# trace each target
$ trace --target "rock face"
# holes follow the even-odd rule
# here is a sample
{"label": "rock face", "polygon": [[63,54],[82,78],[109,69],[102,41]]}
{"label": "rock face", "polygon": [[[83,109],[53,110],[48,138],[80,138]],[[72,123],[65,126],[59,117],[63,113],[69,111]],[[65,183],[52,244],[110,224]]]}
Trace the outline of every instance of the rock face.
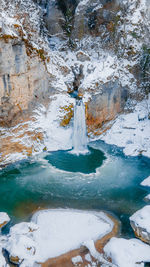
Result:
{"label": "rock face", "polygon": [[150,222],[149,224],[150,216],[150,205],[148,205],[146,206],[140,210],[139,210],[130,217],[130,223],[134,231],[135,235],[143,241],[149,244],[150,244]]}
{"label": "rock face", "polygon": [[41,102],[45,98],[48,93],[49,87],[48,81],[49,81],[48,75],[46,72],[45,67],[41,59],[34,53],[29,57],[27,54],[25,43],[20,41],[15,38],[14,39],[8,38],[7,42],[3,35],[0,41],[0,104],[0,125],[9,125],[13,123],[13,120],[17,113],[21,113],[23,111],[31,109],[31,108],[35,102]]}
{"label": "rock face", "polygon": [[109,82],[102,86],[101,92],[93,96],[90,102],[88,103],[87,108],[87,123],[88,129],[90,132],[94,130],[96,135],[97,132],[95,130],[101,128],[105,123],[110,121],[114,119],[117,114],[123,110],[128,94],[128,90],[125,88],[120,88],[120,87],[117,83]]}
{"label": "rock face", "polygon": [[73,34],[72,34],[74,38],[78,38],[79,39],[83,38],[83,36],[88,35],[93,35],[97,36],[102,34],[100,33],[104,33],[103,38],[107,38],[110,42],[111,33],[114,31],[114,27],[116,22],[116,14],[120,7],[119,2],[120,1],[112,0],[111,1],[105,0],[100,1],[95,0],[95,1],[88,0],[86,1],[80,1],[80,2],[77,7],[75,13],[74,23]]}
{"label": "rock face", "polygon": [[45,16],[44,17],[45,23],[46,21],[46,26],[50,35],[52,36],[56,36],[58,39],[58,37],[62,38],[63,36],[63,27],[65,19],[63,14],[61,10],[59,8],[58,10],[57,1],[47,1],[46,12]]}
{"label": "rock face", "polygon": [[[15,126],[28,120],[28,125],[18,133],[17,140],[19,144],[14,141],[14,129],[11,128],[9,137],[3,127],[0,134],[3,141],[0,145],[2,162],[15,150],[18,154],[22,151],[25,155],[32,155],[32,151],[37,152],[46,147],[44,135],[48,137],[50,130],[46,133],[42,122],[33,129],[32,117],[35,106],[41,115],[41,108],[40,104],[44,104],[43,109],[45,113],[49,112],[48,104],[59,94],[64,95],[68,93],[75,92],[74,96],[78,94],[84,98],[86,105],[86,111],[88,132],[99,135],[110,127],[110,123],[118,113],[123,111],[127,98],[142,99],[149,91],[149,16],[149,10],[148,1],[144,0],[129,1],[109,0],[39,0],[11,1],[11,5],[7,0],[2,0],[0,6],[1,15],[0,20],[0,126],[5,127]],[[63,127],[72,131],[73,106],[68,117],[52,116],[50,128],[54,126],[54,121],[59,121],[58,132]],[[40,147],[32,143],[38,131]],[[9,139],[13,139],[13,144],[8,148]],[[28,141],[21,142],[26,135]],[[66,106],[62,99],[61,107]],[[31,134],[33,138],[28,142]],[[38,116],[33,118],[37,120]],[[15,137],[17,131],[15,128]],[[26,147],[29,142],[30,146]]]}

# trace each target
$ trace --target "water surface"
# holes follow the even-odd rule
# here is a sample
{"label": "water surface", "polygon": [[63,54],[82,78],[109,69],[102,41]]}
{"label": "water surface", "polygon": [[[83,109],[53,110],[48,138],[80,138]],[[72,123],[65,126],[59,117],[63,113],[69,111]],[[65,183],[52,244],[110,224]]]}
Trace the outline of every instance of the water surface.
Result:
{"label": "water surface", "polygon": [[[47,154],[38,158],[16,163],[0,171],[0,211],[6,211],[12,218],[12,223],[24,220],[28,220],[33,212],[39,208],[72,208],[88,210],[105,210],[110,212],[117,216],[122,221],[122,234],[128,236],[132,236],[132,230],[129,224],[129,216],[146,204],[143,199],[148,193],[147,189],[139,185],[141,181],[150,175],[150,160],[143,157],[127,157],[123,155],[122,150],[113,146],[107,145],[100,141],[96,141],[89,145],[94,149],[90,151],[96,151],[95,158],[88,161],[83,164],[83,158],[77,158],[77,163],[72,163],[71,155],[61,151]],[[63,159],[65,154],[69,164],[69,171],[60,169],[55,162],[61,162],[61,158]],[[105,156],[105,160],[101,161],[101,155]],[[74,169],[76,164],[77,169]],[[73,170],[71,166],[73,164]]]}

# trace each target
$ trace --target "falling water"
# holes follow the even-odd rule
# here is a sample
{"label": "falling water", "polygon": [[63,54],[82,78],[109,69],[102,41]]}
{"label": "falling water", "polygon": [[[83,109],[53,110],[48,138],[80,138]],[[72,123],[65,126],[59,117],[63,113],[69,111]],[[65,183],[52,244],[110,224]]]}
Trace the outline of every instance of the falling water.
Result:
{"label": "falling water", "polygon": [[88,152],[87,143],[87,134],[86,129],[85,112],[85,106],[82,100],[76,100],[76,104],[74,110],[74,125],[73,142],[73,150],[72,152],[79,155],[80,154],[85,154]]}

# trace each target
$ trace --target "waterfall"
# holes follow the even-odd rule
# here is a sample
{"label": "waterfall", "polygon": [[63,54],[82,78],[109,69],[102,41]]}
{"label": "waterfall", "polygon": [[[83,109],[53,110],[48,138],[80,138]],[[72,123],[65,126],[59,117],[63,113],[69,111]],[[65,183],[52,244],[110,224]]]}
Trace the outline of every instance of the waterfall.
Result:
{"label": "waterfall", "polygon": [[85,154],[88,152],[87,143],[87,134],[86,129],[85,112],[85,106],[82,100],[76,100],[76,104],[74,110],[74,121],[73,144],[73,150],[72,152],[78,155],[81,154]]}

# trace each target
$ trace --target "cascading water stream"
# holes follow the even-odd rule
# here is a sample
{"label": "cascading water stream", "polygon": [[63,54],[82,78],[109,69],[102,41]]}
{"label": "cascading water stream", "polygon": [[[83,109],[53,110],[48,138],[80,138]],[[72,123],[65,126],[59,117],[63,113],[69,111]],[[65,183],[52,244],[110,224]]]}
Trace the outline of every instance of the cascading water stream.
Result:
{"label": "cascading water stream", "polygon": [[80,154],[84,154],[88,153],[87,142],[87,133],[86,128],[85,111],[85,106],[82,100],[76,100],[76,104],[74,110],[74,124],[73,141],[73,148],[72,152],[78,155]]}

